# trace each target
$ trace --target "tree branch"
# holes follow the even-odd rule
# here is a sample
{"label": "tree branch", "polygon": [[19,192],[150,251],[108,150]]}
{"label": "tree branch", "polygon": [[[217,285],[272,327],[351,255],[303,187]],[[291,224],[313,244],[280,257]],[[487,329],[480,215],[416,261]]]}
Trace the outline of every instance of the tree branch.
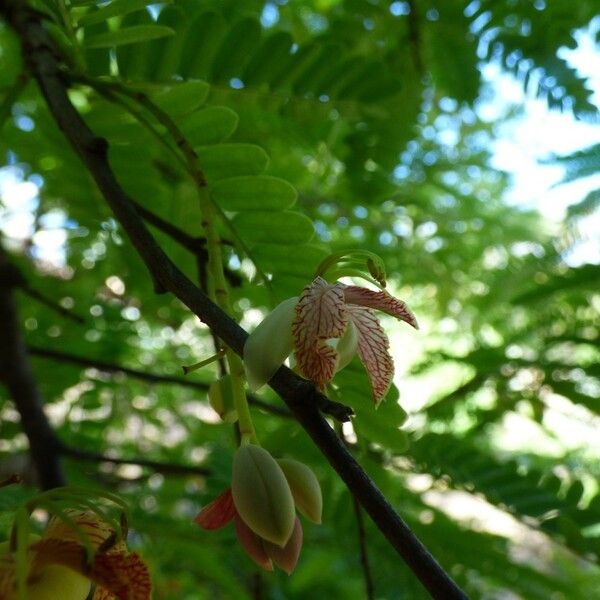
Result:
{"label": "tree branch", "polygon": [[61,463],[57,437],[44,412],[42,400],[31,370],[24,342],[20,330],[20,326],[14,299],[14,290],[22,279],[20,272],[9,262],[5,252],[0,245],[0,379],[5,385],[20,415],[23,430],[28,439],[31,454],[41,487],[45,489],[66,485]]}
{"label": "tree branch", "polygon": [[[142,381],[159,384],[173,384],[207,392],[209,385],[204,383],[195,381],[191,379],[167,375],[163,375],[142,371],[106,361],[78,356],[67,352],[29,345],[28,350],[30,355],[57,361],[79,365],[85,368],[94,368],[105,373],[122,373]],[[287,410],[264,401],[248,393],[249,403],[268,412],[279,416],[288,418],[292,417],[291,413]]]}
{"label": "tree branch", "polygon": [[[0,0],[0,8],[22,40],[24,56],[31,72],[37,80],[51,112],[62,131],[90,172],[115,215],[154,278],[167,290],[173,293],[237,353],[241,355],[247,334],[232,319],[209,300],[168,258],[147,230],[130,199],[118,183],[107,160],[107,141],[95,136],[82,119],[70,101],[51,40],[45,31],[38,15],[27,8],[21,0]],[[416,537],[351,455],[318,410],[319,402],[324,398],[311,383],[299,377],[285,367],[281,367],[269,383],[279,393],[298,420],[388,540],[432,595],[440,600],[465,599],[466,595],[440,566]]]}
{"label": "tree branch", "polygon": [[21,291],[33,299],[36,300],[64,318],[82,325],[86,322],[83,317],[63,307],[59,304],[48,298],[44,295],[30,287],[24,282],[20,287]]}
{"label": "tree branch", "polygon": [[165,474],[183,474],[209,476],[211,472],[209,468],[196,466],[176,464],[172,463],[141,458],[121,458],[113,457],[100,453],[84,450],[66,445],[60,444],[60,451],[63,455],[81,460],[96,462],[106,462],[114,464],[132,464],[152,468],[154,471]]}

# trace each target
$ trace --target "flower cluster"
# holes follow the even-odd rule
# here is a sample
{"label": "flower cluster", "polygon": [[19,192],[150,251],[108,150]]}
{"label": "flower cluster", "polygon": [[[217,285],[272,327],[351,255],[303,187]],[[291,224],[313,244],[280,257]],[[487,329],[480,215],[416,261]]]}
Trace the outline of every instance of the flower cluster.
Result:
{"label": "flower cluster", "polygon": [[394,371],[393,362],[389,352],[389,341],[372,309],[380,310],[418,328],[416,319],[405,303],[395,298],[385,291],[374,291],[366,288],[337,282],[332,285],[318,275],[312,283],[305,287],[300,296],[285,300],[268,315],[249,337],[244,348],[244,361],[250,388],[256,390],[265,384],[293,351],[298,370],[321,390],[331,381],[335,374],[349,363],[356,353],[367,370],[373,393],[373,398],[376,405],[380,403],[390,386]]}
{"label": "flower cluster", "polygon": [[[124,541],[116,541],[116,533],[106,521],[100,519],[96,513],[72,510],[65,511],[66,520],[56,518],[52,519],[42,537],[30,534],[27,549],[26,597],[38,600],[86,600],[90,594],[92,583],[96,584],[93,600],[149,600],[151,593],[151,582],[147,567],[138,555],[128,551]],[[17,570],[17,557],[11,550],[9,541],[0,544],[0,599],[5,600],[14,600],[18,599]]]}
{"label": "flower cluster", "polygon": [[194,522],[206,530],[219,529],[234,520],[238,541],[247,554],[263,569],[272,570],[274,564],[289,574],[295,569],[301,549],[303,536],[301,524],[295,512],[295,507],[307,518],[316,523],[321,523],[322,500],[320,487],[314,474],[306,465],[291,459],[281,459],[277,461],[264,449],[251,443],[239,447],[234,457],[232,475],[232,486],[200,511]]}

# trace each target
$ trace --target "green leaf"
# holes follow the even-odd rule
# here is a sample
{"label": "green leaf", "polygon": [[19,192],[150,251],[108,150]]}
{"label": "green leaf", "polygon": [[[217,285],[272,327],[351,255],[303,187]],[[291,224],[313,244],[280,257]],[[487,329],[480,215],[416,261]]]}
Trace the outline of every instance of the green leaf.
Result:
{"label": "green leaf", "polygon": [[328,255],[328,251],[321,247],[311,244],[306,244],[299,247],[295,247],[291,248],[274,244],[266,243],[254,246],[252,251],[255,260],[262,266],[263,270],[273,273],[284,273],[297,276],[301,281],[299,288],[310,283],[310,279],[314,274],[321,261]]}
{"label": "green leaf", "polygon": [[290,207],[296,202],[296,191],[290,184],[281,179],[269,176],[248,177],[233,177],[220,181],[213,186],[212,197],[224,210],[233,211],[279,211]]}
{"label": "green leaf", "polygon": [[227,25],[222,15],[215,12],[204,12],[193,17],[187,35],[182,54],[181,73],[183,77],[204,79],[208,78],[210,67],[224,35],[227,30]]}
{"label": "green leaf", "polygon": [[191,115],[185,119],[181,126],[183,132],[190,143],[194,147],[218,143],[229,137],[236,129],[238,122],[238,114],[229,108],[220,106],[212,106],[206,108]]}
{"label": "green leaf", "polygon": [[294,41],[291,35],[287,32],[276,32],[264,40],[248,64],[242,75],[242,79],[245,84],[255,85],[262,82],[270,82],[278,74],[283,71],[293,58],[290,51]]}
{"label": "green leaf", "polygon": [[[208,179],[212,181],[238,175],[258,175],[266,169],[270,158],[261,147],[251,144],[232,143],[208,146],[196,149],[201,167]],[[239,209],[226,209],[230,211]]]}
{"label": "green leaf", "polygon": [[219,82],[226,82],[233,77],[240,76],[245,65],[252,55],[259,42],[261,31],[261,27],[259,23],[255,18],[250,17],[241,20],[234,24],[229,32],[223,40],[211,68],[211,80]]}
{"label": "green leaf", "polygon": [[310,241],[314,234],[314,227],[312,221],[303,214],[291,211],[273,212],[254,211],[240,213],[234,217],[233,222],[242,237],[247,241],[253,243],[267,243],[288,245],[301,244]]}
{"label": "green leaf", "polygon": [[0,70],[0,87],[6,87],[12,85],[17,78],[23,67],[21,55],[21,49],[19,39],[15,32],[7,26],[0,24],[0,57],[2,60],[2,67]]}
{"label": "green leaf", "polygon": [[143,42],[167,36],[174,35],[174,30],[167,27],[156,25],[139,25],[129,27],[115,31],[94,35],[84,41],[84,46],[89,49],[102,48],[107,48],[132,44]]}
{"label": "green leaf", "polygon": [[152,101],[160,108],[164,110],[171,115],[184,115],[192,112],[201,106],[205,101],[208,95],[210,87],[205,81],[189,81],[188,82],[176,83],[166,89],[152,95]]}
{"label": "green leaf", "polygon": [[[100,23],[110,18],[117,16],[122,16],[141,9],[144,9],[147,5],[152,4],[151,0],[115,0],[107,5],[102,7],[95,11],[87,13],[78,20],[77,26],[85,26]],[[161,0],[162,4],[168,4],[173,0]]]}

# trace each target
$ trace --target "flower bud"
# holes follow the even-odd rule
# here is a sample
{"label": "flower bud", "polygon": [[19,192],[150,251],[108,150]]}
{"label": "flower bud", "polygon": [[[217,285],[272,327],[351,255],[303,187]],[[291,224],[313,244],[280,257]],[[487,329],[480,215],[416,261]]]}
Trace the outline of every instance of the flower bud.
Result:
{"label": "flower bud", "polygon": [[295,519],[294,502],[290,488],[282,469],[267,451],[257,445],[248,445],[240,446],[234,457],[232,479],[232,495],[237,512],[245,523],[258,535],[264,539],[283,547],[288,541],[293,531]]}
{"label": "flower bud", "polygon": [[279,459],[277,462],[283,471],[291,490],[296,506],[301,513],[312,522],[319,524],[321,523],[322,508],[322,496],[319,482],[311,469],[301,462],[291,459]]}
{"label": "flower bud", "polygon": [[233,423],[237,421],[238,417],[234,402],[231,378],[231,374],[227,374],[211,384],[208,391],[209,402],[211,406],[224,422]]}

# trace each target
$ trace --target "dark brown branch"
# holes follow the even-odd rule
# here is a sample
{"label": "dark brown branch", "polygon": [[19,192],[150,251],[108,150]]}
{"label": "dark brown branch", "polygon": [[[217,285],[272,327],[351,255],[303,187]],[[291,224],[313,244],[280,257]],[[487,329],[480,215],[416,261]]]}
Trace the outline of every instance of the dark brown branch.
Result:
{"label": "dark brown branch", "polygon": [[[25,59],[32,73],[38,82],[52,114],[65,136],[84,163],[154,279],[175,295],[237,353],[241,354],[247,334],[234,321],[207,298],[167,257],[147,230],[130,199],[118,183],[107,160],[107,142],[93,134],[70,101],[52,43],[37,15],[29,11],[22,0],[0,0],[0,8],[22,40]],[[311,383],[302,379],[285,367],[281,367],[269,383],[279,393],[298,420],[338,473],[384,535],[434,598],[449,600],[467,598],[464,593],[428,552],[351,455],[318,410],[319,402],[324,398]]]}
{"label": "dark brown branch", "polygon": [[[28,351],[30,355],[73,364],[88,368],[94,368],[105,373],[123,373],[134,378],[151,383],[162,384],[173,384],[207,392],[209,385],[204,383],[195,381],[191,379],[167,375],[161,375],[126,367],[115,363],[78,356],[67,352],[28,345]],[[250,394],[247,397],[250,404],[276,415],[289,418],[293,415],[287,410],[269,403]]]}
{"label": "dark brown branch", "polygon": [[0,246],[0,380],[6,387],[20,415],[23,430],[28,439],[31,454],[41,487],[45,489],[61,486],[66,483],[61,464],[57,438],[44,412],[42,399],[31,370],[25,346],[20,329],[20,325],[14,300],[14,290],[22,280],[20,272],[9,262],[5,252]]}
{"label": "dark brown branch", "polygon": [[101,463],[106,462],[119,465],[124,464],[138,465],[144,467],[148,467],[159,473],[177,475],[197,475],[208,476],[211,472],[209,468],[196,466],[176,464],[167,462],[151,460],[137,457],[135,458],[121,458],[113,457],[100,453],[84,450],[61,444],[60,449],[62,455],[82,460]]}

